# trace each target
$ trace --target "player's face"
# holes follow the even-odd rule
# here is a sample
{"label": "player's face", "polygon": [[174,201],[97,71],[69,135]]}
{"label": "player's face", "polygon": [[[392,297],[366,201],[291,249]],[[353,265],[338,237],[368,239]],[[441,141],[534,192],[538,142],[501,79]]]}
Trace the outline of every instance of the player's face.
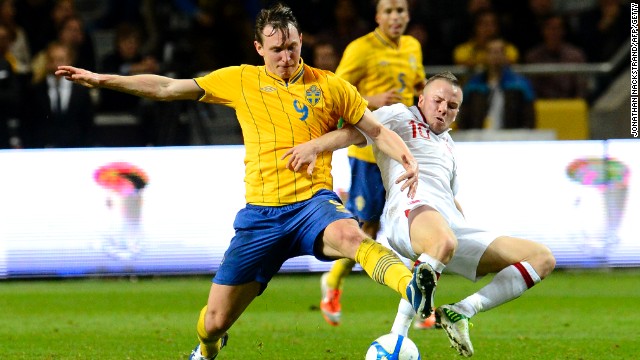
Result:
{"label": "player's face", "polygon": [[405,31],[408,23],[410,19],[407,2],[406,0],[381,0],[377,6],[376,17],[376,22],[383,33],[389,38],[394,41],[398,41]]}
{"label": "player's face", "polygon": [[445,80],[438,79],[429,83],[422,93],[419,97],[418,105],[420,109],[425,117],[430,128],[434,133],[439,134],[447,130],[455,120],[462,102],[462,93],[461,89]]}
{"label": "player's face", "polygon": [[264,59],[267,70],[283,79],[287,80],[294,73],[298,66],[300,59],[302,37],[293,25],[289,25],[288,30],[288,35],[285,39],[281,31],[275,31],[271,25],[267,25],[262,32],[262,44],[254,40],[254,45],[257,51]]}

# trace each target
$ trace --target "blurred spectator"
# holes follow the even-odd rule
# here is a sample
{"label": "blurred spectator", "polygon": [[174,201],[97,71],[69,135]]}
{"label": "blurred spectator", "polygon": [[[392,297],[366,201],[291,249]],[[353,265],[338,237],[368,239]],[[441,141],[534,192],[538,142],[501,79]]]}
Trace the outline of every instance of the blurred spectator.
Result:
{"label": "blurred spectator", "polygon": [[[482,10],[475,14],[473,25],[473,32],[471,38],[467,41],[455,47],[453,57],[455,64],[468,66],[471,69],[478,70],[486,61],[486,53],[487,45],[490,40],[500,36],[500,26],[496,12],[492,10]],[[505,56],[509,63],[516,63],[519,59],[519,51],[513,44],[505,42]]]}
{"label": "blurred spectator", "polygon": [[[84,67],[95,70],[95,59],[94,50],[90,36],[84,30],[82,21],[78,16],[74,15],[62,21],[61,26],[58,30],[58,37],[56,41],[72,49],[75,55],[74,58],[76,61],[75,66]],[[47,74],[46,64],[47,60],[47,48],[36,54],[32,60],[33,82],[40,82]]]}
{"label": "blurred spectator", "polygon": [[52,32],[51,36],[55,36],[58,28],[62,27],[64,21],[70,17],[78,15],[76,9],[74,0],[56,0],[51,11],[52,27],[53,32]]}
{"label": "blurred spectator", "polygon": [[534,92],[530,83],[526,78],[513,72],[507,57],[505,40],[499,38],[488,41],[486,48],[486,70],[470,78],[463,90],[464,99],[457,123],[458,129],[500,129],[533,128],[535,124],[534,100]]}
{"label": "blurred spectator", "polygon": [[598,0],[556,0],[554,6],[557,12],[566,16],[572,17],[573,14],[580,13],[584,11],[592,8],[596,5]]}
{"label": "blurred spectator", "polygon": [[[131,128],[133,137],[131,145],[140,146],[158,144],[158,136],[157,131],[164,125],[158,119],[166,120],[159,111],[166,111],[167,105],[159,104],[128,94],[105,89],[99,89],[99,110],[106,113],[122,113],[134,116],[138,122],[138,127]],[[161,63],[154,56],[142,53],[142,45],[145,40],[141,29],[131,23],[123,23],[117,26],[114,41],[114,51],[106,55],[102,61],[102,72],[123,75],[150,74],[158,74],[161,70]]]}
{"label": "blurred spectator", "polygon": [[20,74],[27,74],[31,72],[31,54],[26,34],[23,28],[17,24],[15,18],[16,12],[14,0],[0,0],[0,24],[3,24],[10,33],[13,40],[9,48],[9,50],[15,59],[15,73]]}
{"label": "blurred spectator", "polygon": [[211,71],[226,66],[249,63],[250,64],[256,63],[258,55],[252,47],[245,45],[253,42],[253,26],[249,13],[245,11],[244,3],[235,1],[214,1],[174,0],[175,4],[192,16],[191,30],[189,36],[190,40],[193,44],[191,49],[194,69],[195,72]]}
{"label": "blurred spectator", "polygon": [[527,0],[527,6],[520,11],[510,13],[511,25],[506,29],[510,30],[504,35],[509,38],[519,50],[523,55],[534,46],[539,45],[543,40],[542,34],[539,30],[542,26],[545,19],[554,14],[554,0]]}
{"label": "blurred spectator", "polygon": [[581,41],[580,45],[584,50],[587,56],[588,62],[604,62],[609,61],[622,45],[628,46],[627,41],[630,35],[629,29],[630,17],[630,4],[624,4],[622,0],[598,0],[598,6],[591,10],[586,11],[579,16],[579,34]]}
{"label": "blurred spectator", "polygon": [[[565,39],[566,28],[564,18],[559,15],[553,15],[546,18],[541,24],[541,32],[543,39],[542,43],[527,52],[525,58],[525,63],[586,63],[586,56],[582,50],[566,42]],[[587,94],[587,80],[584,75],[568,74],[558,74],[556,75],[536,75],[532,77],[532,83],[537,97],[542,98],[584,98]]]}
{"label": "blurred spectator", "polygon": [[174,5],[176,6],[178,10],[182,12],[188,16],[194,21],[201,26],[205,27],[210,26],[214,23],[215,19],[215,13],[212,11],[215,5],[213,1],[202,1],[202,2],[195,0],[173,0]]}
{"label": "blurred spectator", "polygon": [[326,40],[317,40],[313,48],[313,57],[312,55],[313,66],[318,68],[335,72],[339,62],[339,56],[336,51],[332,43]]}
{"label": "blurred spectator", "polygon": [[17,133],[17,128],[20,124],[17,118],[18,111],[20,104],[20,94],[18,81],[11,63],[6,59],[9,53],[10,41],[10,35],[9,31],[5,25],[0,24],[0,149],[21,147],[21,143]]}
{"label": "blurred spectator", "polygon": [[59,35],[59,30],[66,19],[77,15],[75,4],[74,0],[28,0],[26,1],[18,1],[16,8],[17,10],[17,20],[25,29],[30,47],[30,53],[33,55],[42,51],[47,47],[49,43],[57,39]]}
{"label": "blurred spectator", "polygon": [[82,67],[91,70],[91,69],[96,70],[96,64],[94,48],[92,39],[85,28],[82,19],[76,15],[68,16],[62,21],[58,30],[58,41],[72,48],[77,55],[76,62],[76,66]]}
{"label": "blurred spectator", "polygon": [[[492,0],[433,0],[425,3],[430,4],[430,10],[425,18],[419,20],[426,23],[430,29],[436,28],[438,30],[430,32],[436,34],[440,33],[443,40],[444,50],[449,52],[445,55],[449,58],[449,64],[453,63],[453,55],[455,47],[471,38],[474,18],[478,12],[492,9]],[[426,55],[424,60],[428,61]],[[414,15],[413,20],[417,20]]]}
{"label": "blurred spectator", "polygon": [[[122,75],[132,75],[146,73],[158,73],[160,70],[160,64],[154,57],[142,54],[141,49],[143,41],[141,29],[129,23],[123,23],[117,27],[115,36],[114,51],[104,57],[101,62],[103,72]],[[104,89],[100,89],[100,110],[108,112],[136,112],[142,98],[136,96]]]}
{"label": "blurred spectator", "polygon": [[0,24],[0,58],[4,60],[10,67],[12,73],[15,73],[17,66],[17,61],[13,55],[10,50],[11,45],[14,39],[13,34],[7,26],[1,23]]}
{"label": "blurred spectator", "polygon": [[451,63],[450,50],[449,52],[441,41],[442,36],[433,36],[433,32],[437,31],[433,26],[431,32],[425,23],[417,22],[412,22],[407,29],[406,34],[414,37],[420,42],[423,53],[423,61],[425,65],[446,65]]}
{"label": "blurred spectator", "polygon": [[142,24],[144,21],[142,13],[142,9],[144,0],[102,0],[103,4],[103,11],[99,17],[94,20],[93,26],[99,29],[115,29],[119,24],[123,23]]}
{"label": "blurred spectator", "polygon": [[[341,57],[347,45],[353,40],[364,35],[370,31],[368,23],[362,18],[354,0],[337,0],[334,8],[333,17],[329,22],[330,25],[316,35],[323,38],[328,39],[332,42],[338,56]],[[310,35],[310,39],[304,38],[310,41],[309,46],[313,46],[314,40]]]}
{"label": "blurred spectator", "polygon": [[55,38],[57,32],[49,29],[54,29],[51,16],[54,0],[20,0],[15,3],[16,9],[16,20],[18,24],[24,28],[30,49],[30,54],[36,54],[45,48],[49,42]]}
{"label": "blurred spectator", "polygon": [[94,109],[88,88],[78,85],[55,76],[54,73],[58,66],[75,63],[73,49],[64,44],[57,42],[52,42],[45,51],[46,57],[46,75],[43,80],[32,85],[29,93],[28,120],[32,134],[30,147],[62,148],[91,146],[92,142],[92,132],[94,117]]}
{"label": "blurred spectator", "polygon": [[[162,41],[168,39],[160,39],[163,33],[171,30],[170,21],[166,18],[167,8],[170,8],[170,12],[175,13],[175,8],[171,5],[178,0],[102,0],[102,8],[93,14],[93,16],[82,16],[88,24],[89,31],[102,31],[102,33],[107,33],[114,30],[122,23],[135,24],[144,35],[145,41],[142,47],[144,53],[159,55],[162,50]],[[102,65],[98,63],[98,68]]]}
{"label": "blurred spectator", "polygon": [[[289,1],[289,5],[296,16],[303,32],[303,42],[312,41],[312,43],[315,39],[309,39],[315,36],[315,34],[319,34],[332,26],[332,21],[334,18],[334,12],[336,0],[309,0],[305,1]],[[366,7],[359,8],[357,9],[365,11],[365,8],[372,7],[371,1],[365,0],[369,2]],[[308,45],[312,45],[310,42]],[[363,17],[362,13],[360,16]]]}

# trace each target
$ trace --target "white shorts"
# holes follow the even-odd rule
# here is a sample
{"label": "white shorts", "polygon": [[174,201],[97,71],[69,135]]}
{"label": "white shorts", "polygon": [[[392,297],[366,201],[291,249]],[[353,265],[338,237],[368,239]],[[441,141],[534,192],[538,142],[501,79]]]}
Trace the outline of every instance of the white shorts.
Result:
{"label": "white shorts", "polygon": [[[458,241],[458,247],[451,260],[445,268],[445,272],[455,273],[473,281],[478,279],[476,273],[480,259],[489,245],[498,237],[498,235],[479,228],[472,227],[456,209],[457,215],[451,216],[453,212],[449,211],[450,216],[446,217],[449,221],[449,225],[454,233]],[[412,260],[413,261],[417,260],[420,254],[416,254],[413,250],[410,242],[408,218],[403,211],[398,211],[394,214],[390,214],[385,219],[385,227],[384,231],[390,246],[402,256]],[[421,201],[411,201],[410,210],[429,204]]]}

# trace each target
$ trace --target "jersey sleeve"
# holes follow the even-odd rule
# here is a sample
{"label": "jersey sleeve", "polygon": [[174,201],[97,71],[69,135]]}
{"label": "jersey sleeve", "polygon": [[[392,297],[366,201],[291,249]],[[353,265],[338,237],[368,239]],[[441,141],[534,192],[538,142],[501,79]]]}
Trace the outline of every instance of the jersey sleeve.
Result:
{"label": "jersey sleeve", "polygon": [[403,118],[408,116],[412,117],[412,113],[408,112],[406,106],[400,103],[392,105],[384,106],[372,112],[375,117],[382,125],[391,130],[395,132],[398,127],[403,122]]}
{"label": "jersey sleeve", "polygon": [[[452,195],[453,193],[454,197],[458,195],[457,194],[459,189],[459,183],[457,175],[457,164],[454,159],[454,164],[452,174],[450,185],[452,190]],[[454,154],[455,152],[455,143],[451,139],[450,137],[450,142],[451,150]]]}
{"label": "jersey sleeve", "polygon": [[[374,118],[384,126],[390,130],[395,131],[394,128],[398,123],[401,118],[399,108],[404,107],[401,103],[388,106],[384,106],[373,111]],[[374,141],[365,133],[356,127],[357,130],[365,137],[367,141],[367,145],[373,145]]]}
{"label": "jersey sleeve", "polygon": [[204,94],[198,101],[209,103],[215,103],[234,107],[233,106],[234,102],[240,98],[241,90],[241,80],[240,82],[242,66],[233,66],[220,69],[212,72],[202,77],[195,78],[196,83],[204,90]]}
{"label": "jersey sleeve", "polygon": [[451,187],[454,197],[457,196],[459,186],[458,183],[457,177],[457,173],[456,169],[454,169],[452,178],[451,183]]}
{"label": "jersey sleeve", "polygon": [[334,81],[332,81],[332,95],[338,106],[338,115],[341,116],[344,121],[350,124],[355,125],[362,118],[369,103],[360,94],[355,87],[343,79],[338,77],[334,77]]}
{"label": "jersey sleeve", "polygon": [[357,41],[354,41],[347,46],[336,70],[336,75],[337,75],[355,86],[357,86],[366,73],[366,68],[363,60],[365,54],[362,53],[361,47]]}
{"label": "jersey sleeve", "polygon": [[422,87],[426,80],[426,75],[423,60],[423,53],[421,45],[417,39],[412,39],[415,41],[415,45],[416,67],[417,65],[416,72],[416,77],[413,85],[414,89],[419,86]]}

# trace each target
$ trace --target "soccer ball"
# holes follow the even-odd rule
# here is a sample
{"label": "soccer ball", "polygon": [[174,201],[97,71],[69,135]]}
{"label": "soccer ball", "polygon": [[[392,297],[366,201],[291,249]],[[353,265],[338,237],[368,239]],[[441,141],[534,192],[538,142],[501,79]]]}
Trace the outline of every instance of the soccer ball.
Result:
{"label": "soccer ball", "polygon": [[413,341],[407,337],[390,333],[382,336],[372,342],[365,356],[365,360],[421,360],[421,356],[417,347]]}

